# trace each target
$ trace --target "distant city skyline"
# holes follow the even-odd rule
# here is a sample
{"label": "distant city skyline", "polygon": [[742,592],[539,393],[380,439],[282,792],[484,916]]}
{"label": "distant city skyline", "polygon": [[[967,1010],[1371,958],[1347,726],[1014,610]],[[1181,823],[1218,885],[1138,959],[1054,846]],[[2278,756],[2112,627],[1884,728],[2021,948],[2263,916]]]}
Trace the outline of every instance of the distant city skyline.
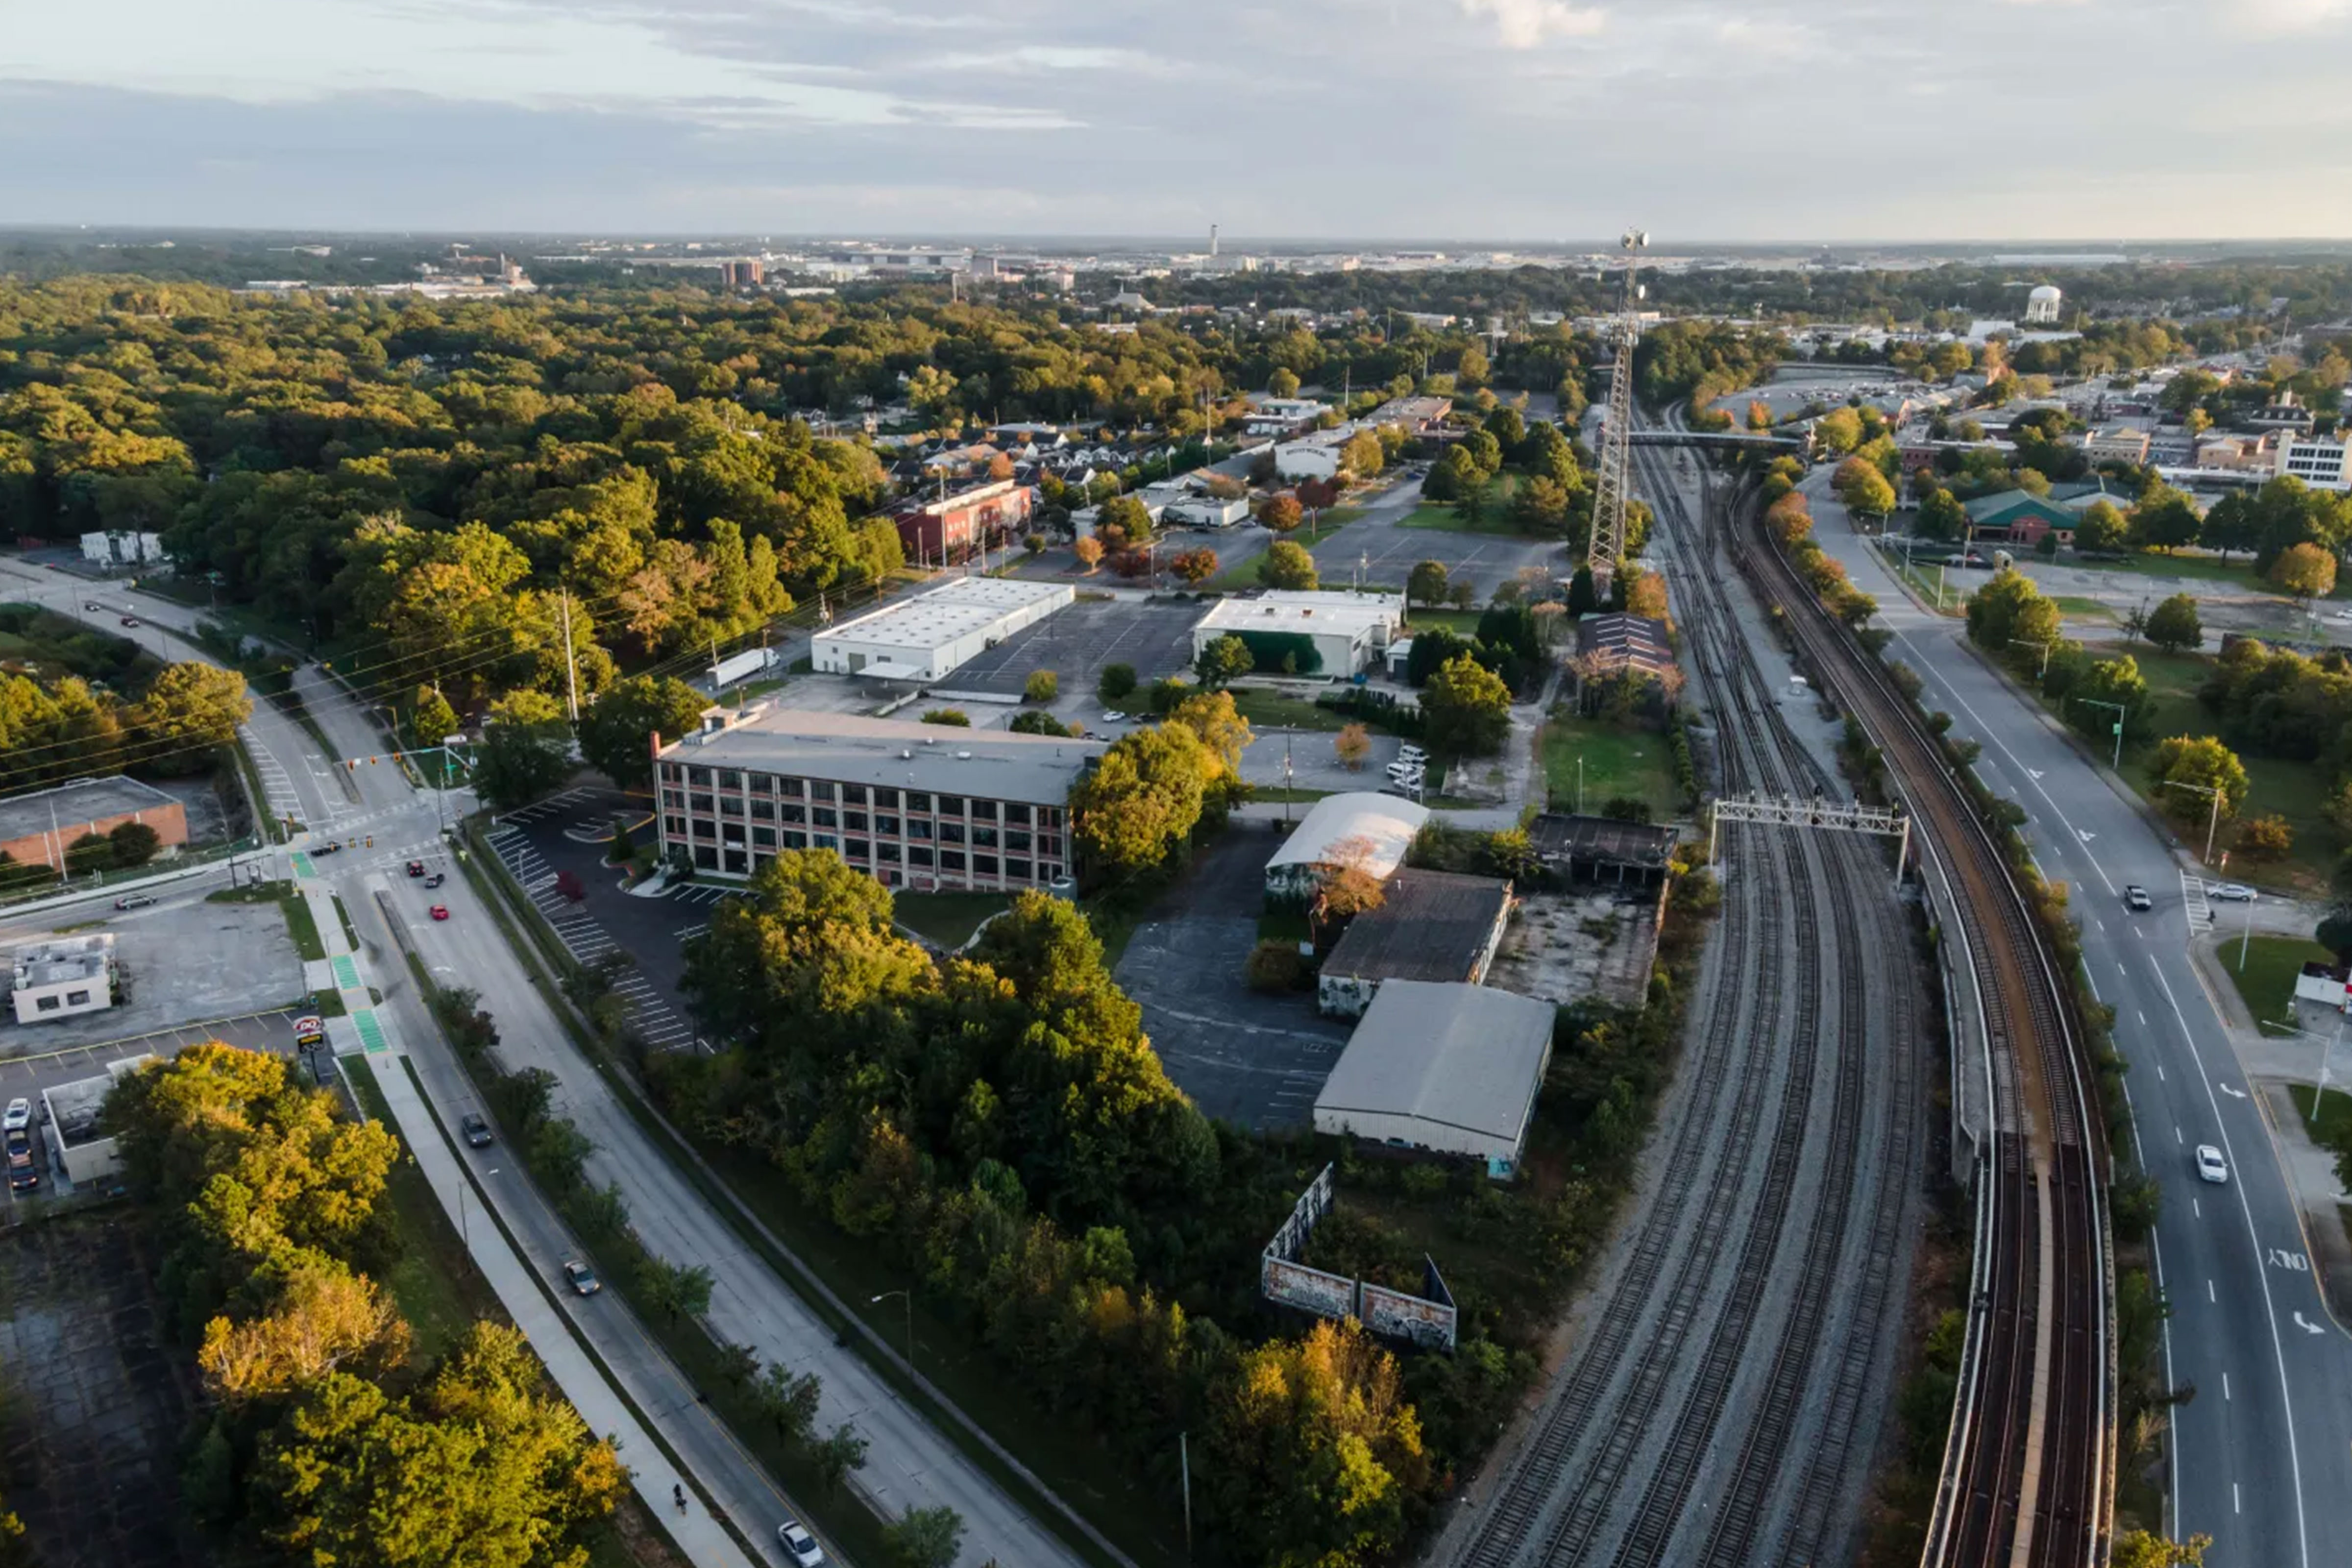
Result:
{"label": "distant city skyline", "polygon": [[1489,245],[1573,242],[1636,221],[1683,244],[1987,242],[2020,236],[2280,239],[2351,237],[2352,0],[1963,0],[1895,11],[1872,0],[1296,0],[1284,7],[1213,0],[1181,8],[1066,7],[1028,0],[677,0],[656,8],[599,0],[247,0],[229,5],[121,0],[109,7],[14,5],[0,61],[0,210],[18,223],[529,232],[1204,236],[1209,225],[1296,244],[1365,235],[1472,237]]}

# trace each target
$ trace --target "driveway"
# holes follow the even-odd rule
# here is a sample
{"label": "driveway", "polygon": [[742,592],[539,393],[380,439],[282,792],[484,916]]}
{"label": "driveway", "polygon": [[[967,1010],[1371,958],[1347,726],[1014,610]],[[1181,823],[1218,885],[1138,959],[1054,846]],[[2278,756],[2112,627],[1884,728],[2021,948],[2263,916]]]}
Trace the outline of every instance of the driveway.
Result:
{"label": "driveway", "polygon": [[1265,827],[1238,819],[1213,841],[1138,927],[1114,973],[1118,984],[1143,1008],[1145,1026],[1170,1075],[1207,1114],[1255,1130],[1304,1125],[1310,1121],[1313,1102],[1351,1031],[1349,1026],[1318,1016],[1309,994],[1270,998],[1247,989],[1242,965],[1256,942],[1265,864],[1283,840],[1278,818]]}

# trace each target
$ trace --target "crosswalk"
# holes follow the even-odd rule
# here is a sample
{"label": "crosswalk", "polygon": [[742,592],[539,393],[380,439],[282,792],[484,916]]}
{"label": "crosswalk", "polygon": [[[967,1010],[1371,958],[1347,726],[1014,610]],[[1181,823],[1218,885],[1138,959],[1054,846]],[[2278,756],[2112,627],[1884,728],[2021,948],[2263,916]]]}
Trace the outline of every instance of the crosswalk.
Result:
{"label": "crosswalk", "polygon": [[[583,965],[593,965],[622,950],[600,923],[557,890],[557,876],[520,829],[504,825],[489,832],[487,840],[571,956]],[[621,972],[613,988],[629,1005],[629,1026],[652,1049],[671,1051],[699,1046],[691,1024],[662,997],[638,970],[632,968]]]}
{"label": "crosswalk", "polygon": [[305,814],[291,778],[271,752],[260,742],[248,725],[239,725],[239,737],[260,781],[267,807],[271,816],[279,822],[301,820]]}

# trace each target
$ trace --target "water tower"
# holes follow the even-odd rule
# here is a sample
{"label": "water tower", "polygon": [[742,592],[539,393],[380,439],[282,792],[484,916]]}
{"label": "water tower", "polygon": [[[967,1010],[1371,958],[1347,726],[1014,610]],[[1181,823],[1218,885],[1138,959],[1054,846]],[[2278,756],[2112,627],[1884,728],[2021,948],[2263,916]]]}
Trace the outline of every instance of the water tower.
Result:
{"label": "water tower", "polygon": [[2024,320],[2029,323],[2054,323],[2058,321],[2063,299],[2062,289],[2053,285],[2045,284],[2034,288],[2030,291]]}

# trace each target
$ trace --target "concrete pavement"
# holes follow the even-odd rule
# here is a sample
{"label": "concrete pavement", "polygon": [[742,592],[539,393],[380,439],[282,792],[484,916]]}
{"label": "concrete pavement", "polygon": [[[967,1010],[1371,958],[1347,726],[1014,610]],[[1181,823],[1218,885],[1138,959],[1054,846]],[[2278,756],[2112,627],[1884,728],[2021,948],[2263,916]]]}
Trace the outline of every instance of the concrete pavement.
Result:
{"label": "concrete pavement", "polygon": [[[1979,776],[2028,811],[2027,836],[2044,874],[2070,884],[2087,970],[2098,996],[2116,1010],[2116,1045],[2132,1064],[2126,1088],[2145,1163],[2163,1190],[2154,1248],[2158,1279],[2173,1309],[2165,1331],[2166,1378],[2175,1386],[2194,1385],[2196,1399],[2174,1410],[2169,1458],[2174,1535],[2211,1534],[2210,1568],[2304,1568],[2337,1563],[2352,1532],[2352,1342],[2326,1314],[2307,1255],[2294,1194],[2220,1012],[2186,951],[2194,933],[2179,881],[2194,866],[2067,734],[1966,646],[1959,626],[1911,602],[1853,531],[1827,489],[1825,469],[1808,480],[1818,542],[1844,563],[1856,586],[1877,596],[1897,657],[1924,676],[1927,705],[1953,714],[1953,735],[1982,742]],[[2200,1182],[2190,1162],[2195,1145],[2221,1146],[2234,1174],[2226,1187]],[[2127,881],[2147,887],[2157,908],[2134,916],[2120,900]]]}

